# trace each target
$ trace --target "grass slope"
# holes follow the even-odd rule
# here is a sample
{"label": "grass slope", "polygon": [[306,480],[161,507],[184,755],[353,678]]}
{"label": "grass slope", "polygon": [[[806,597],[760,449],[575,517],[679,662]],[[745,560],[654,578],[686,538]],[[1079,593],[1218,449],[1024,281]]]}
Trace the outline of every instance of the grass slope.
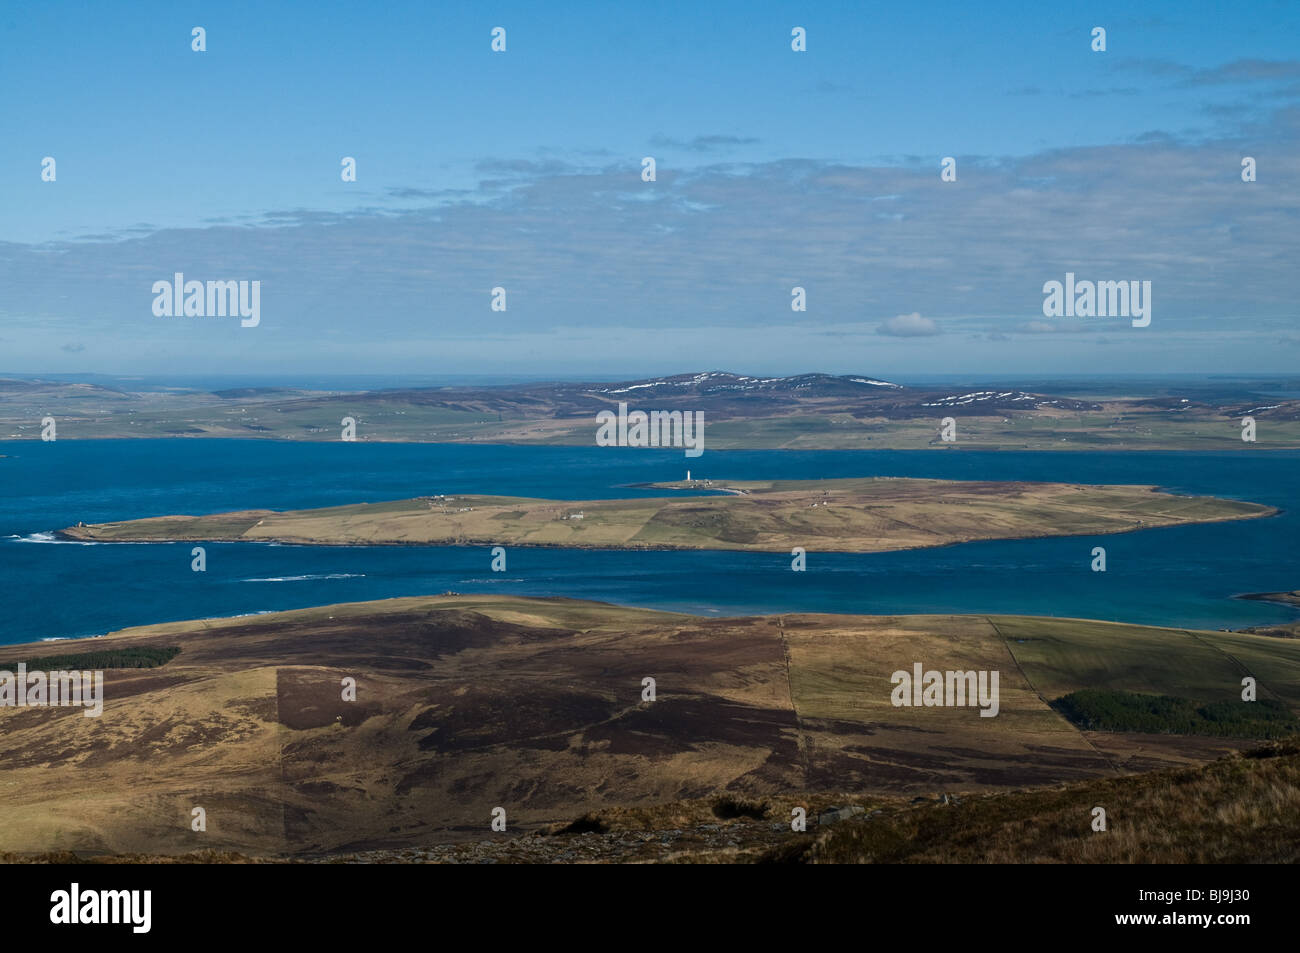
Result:
{"label": "grass slope", "polygon": [[[181,647],[163,668],[109,671],[102,717],[86,718],[73,709],[0,709],[0,851],[175,854],[209,850],[290,856],[435,845],[482,839],[494,806],[506,806],[512,832],[538,829],[591,812],[652,809],[654,805],[727,794],[757,800],[840,792],[887,799],[945,791],[975,794],[1073,782],[1202,762],[1244,746],[1236,739],[1080,731],[1051,709],[1041,686],[1060,694],[1088,687],[1097,676],[1120,687],[1178,686],[1180,669],[1197,675],[1185,685],[1212,701],[1229,693],[1233,662],[1203,672],[1207,659],[1249,658],[1263,698],[1300,699],[1300,669],[1287,641],[1240,635],[1207,648],[1215,634],[1069,620],[933,616],[880,617],[808,615],[715,619],[569,600],[450,594],[144,627],[97,640],[96,649]],[[981,719],[976,708],[894,708],[889,700],[890,674],[918,662],[931,669],[989,669],[1001,672],[1001,712]],[[207,810],[208,832],[195,833],[188,824],[193,806]],[[642,701],[642,679],[656,678],[657,700]],[[357,679],[357,701],[342,700],[343,678]],[[17,646],[14,658],[40,650]],[[1199,660],[1181,667],[1181,651]]]}

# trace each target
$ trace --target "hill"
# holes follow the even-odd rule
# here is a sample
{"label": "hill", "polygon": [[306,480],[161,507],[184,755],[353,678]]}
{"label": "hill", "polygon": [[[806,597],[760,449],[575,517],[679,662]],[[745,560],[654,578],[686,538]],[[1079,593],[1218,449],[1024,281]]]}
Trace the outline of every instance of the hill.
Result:
{"label": "hill", "polygon": [[[705,415],[708,448],[893,449],[972,447],[986,449],[1241,449],[1241,418],[1257,418],[1257,440],[1247,448],[1300,447],[1300,400],[1271,397],[1242,386],[1187,385],[1173,393],[1147,382],[1150,392],[1116,396],[1079,384],[1080,393],[1039,393],[989,383],[959,386],[907,386],[865,375],[806,374],[766,377],[711,371],[629,381],[535,383],[382,389],[350,392],[308,391],[270,386],[230,388],[211,392],[181,390],[120,392],[81,383],[0,381],[0,437],[34,438],[43,414],[57,416],[60,439],[119,437],[248,437],[319,441],[340,439],[343,417],[355,420],[358,441],[470,442],[593,445],[596,415],[626,402],[631,410],[698,411]],[[948,416],[959,422],[954,444],[940,440],[939,423]]]}
{"label": "hill", "polygon": [[[446,595],[136,628],[95,641],[95,651],[150,647],[181,650],[158,668],[108,670],[101,717],[88,719],[75,709],[0,708],[5,757],[0,764],[0,851],[177,854],[206,850],[303,857],[371,850],[425,848],[485,838],[493,808],[504,807],[514,835],[609,811],[649,811],[684,800],[747,799],[934,797],[937,791],[971,797],[993,792],[1065,784],[1203,762],[1252,744],[1248,739],[1081,731],[1050,706],[1058,696],[1087,687],[1177,695],[1200,705],[1237,699],[1243,671],[1258,677],[1261,694],[1296,711],[1300,704],[1300,641],[1073,620],[967,616],[868,617],[813,615],[712,619],[568,600]],[[984,718],[976,707],[895,707],[892,676],[918,663],[928,669],[1000,672],[998,714]],[[48,646],[10,647],[14,659],[44,654]],[[206,811],[206,832],[190,830],[194,808]],[[345,678],[356,679],[356,700],[343,700]],[[655,678],[655,700],[642,698],[646,677]]]}

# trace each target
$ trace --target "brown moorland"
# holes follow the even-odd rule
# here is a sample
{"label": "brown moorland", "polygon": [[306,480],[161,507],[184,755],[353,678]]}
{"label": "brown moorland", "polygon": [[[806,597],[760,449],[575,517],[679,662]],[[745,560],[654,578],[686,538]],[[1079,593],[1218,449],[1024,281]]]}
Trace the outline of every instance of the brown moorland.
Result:
{"label": "brown moorland", "polygon": [[[324,607],[262,616],[154,625],[96,640],[95,648],[180,647],[181,653],[157,668],[108,671],[103,716],[86,719],[78,709],[0,709],[0,852],[170,855],[206,850],[273,857],[307,857],[444,845],[487,838],[492,808],[506,808],[511,837],[603,811],[658,811],[656,806],[725,796],[762,802],[812,796],[902,799],[948,792],[969,798],[1205,762],[1252,743],[1245,739],[1080,732],[1049,706],[1056,694],[1082,687],[1181,693],[1202,702],[1235,697],[1243,670],[1259,678],[1261,695],[1300,710],[1300,642],[1077,620],[968,616],[879,617],[810,615],[710,619],[575,600],[446,595]],[[982,719],[976,707],[896,708],[890,703],[891,674],[918,661],[928,668],[1000,671],[1000,712]],[[15,659],[49,653],[41,644],[6,650]],[[206,811],[207,831],[190,829],[196,807]],[[656,700],[642,701],[644,678],[656,679]],[[356,678],[356,701],[343,700],[343,679]]]}

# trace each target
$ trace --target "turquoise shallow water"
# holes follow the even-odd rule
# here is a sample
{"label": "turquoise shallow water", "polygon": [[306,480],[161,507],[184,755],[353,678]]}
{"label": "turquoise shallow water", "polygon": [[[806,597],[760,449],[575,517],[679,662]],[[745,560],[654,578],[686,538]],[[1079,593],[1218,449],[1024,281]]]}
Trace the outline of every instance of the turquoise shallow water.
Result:
{"label": "turquoise shallow water", "polygon": [[[688,462],[680,452],[636,449],[180,440],[0,442],[0,633],[0,643],[93,635],[130,625],[447,591],[569,596],[711,614],[805,611],[866,613],[981,612],[1051,614],[1206,628],[1296,620],[1300,613],[1287,607],[1232,599],[1239,592],[1300,589],[1300,453],[1239,450],[1216,453],[1002,453],[963,451],[710,451]],[[688,465],[696,477],[743,479],[881,476],[1154,484],[1177,491],[1235,497],[1282,507],[1277,518],[1144,531],[1114,536],[987,542],[915,551],[862,555],[809,553],[807,573],[791,573],[788,555],[718,552],[620,552],[511,548],[506,573],[491,573],[488,550],[435,547],[306,547],[259,544],[209,544],[207,573],[190,572],[189,544],[83,544],[51,541],[50,531],[75,523],[251,508],[287,509],[466,492],[574,499],[654,495],[627,484],[682,478]],[[1093,545],[1107,548],[1108,572],[1088,570]]]}

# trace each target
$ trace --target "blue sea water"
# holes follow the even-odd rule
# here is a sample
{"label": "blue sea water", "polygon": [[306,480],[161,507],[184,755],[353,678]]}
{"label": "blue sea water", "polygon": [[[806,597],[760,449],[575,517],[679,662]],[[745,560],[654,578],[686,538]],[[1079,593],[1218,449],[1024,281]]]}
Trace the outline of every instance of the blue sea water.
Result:
{"label": "blue sea water", "polygon": [[[1237,593],[1300,589],[1300,452],[1226,451],[1221,453],[897,451],[710,451],[690,461],[679,451],[597,448],[335,443],[174,439],[0,443],[0,643],[96,635],[125,626],[447,591],[578,597],[716,615],[809,611],[847,613],[990,612],[1073,616],[1202,628],[1231,627],[1296,620],[1300,612],[1287,607],[1230,598]],[[578,499],[656,495],[628,484],[683,478],[688,466],[696,477],[755,479],[873,476],[1153,484],[1176,491],[1246,499],[1283,508],[1275,518],[1150,530],[1111,536],[984,542],[923,550],[865,555],[809,553],[807,572],[791,572],[789,555],[721,552],[633,552],[509,548],[507,573],[492,573],[487,548],[409,547],[312,547],[269,544],[207,544],[207,573],[190,571],[190,544],[94,544],[54,541],[50,531],[77,523],[255,508],[291,509],[446,493],[476,493]],[[1093,545],[1107,548],[1108,572],[1089,571]]]}

